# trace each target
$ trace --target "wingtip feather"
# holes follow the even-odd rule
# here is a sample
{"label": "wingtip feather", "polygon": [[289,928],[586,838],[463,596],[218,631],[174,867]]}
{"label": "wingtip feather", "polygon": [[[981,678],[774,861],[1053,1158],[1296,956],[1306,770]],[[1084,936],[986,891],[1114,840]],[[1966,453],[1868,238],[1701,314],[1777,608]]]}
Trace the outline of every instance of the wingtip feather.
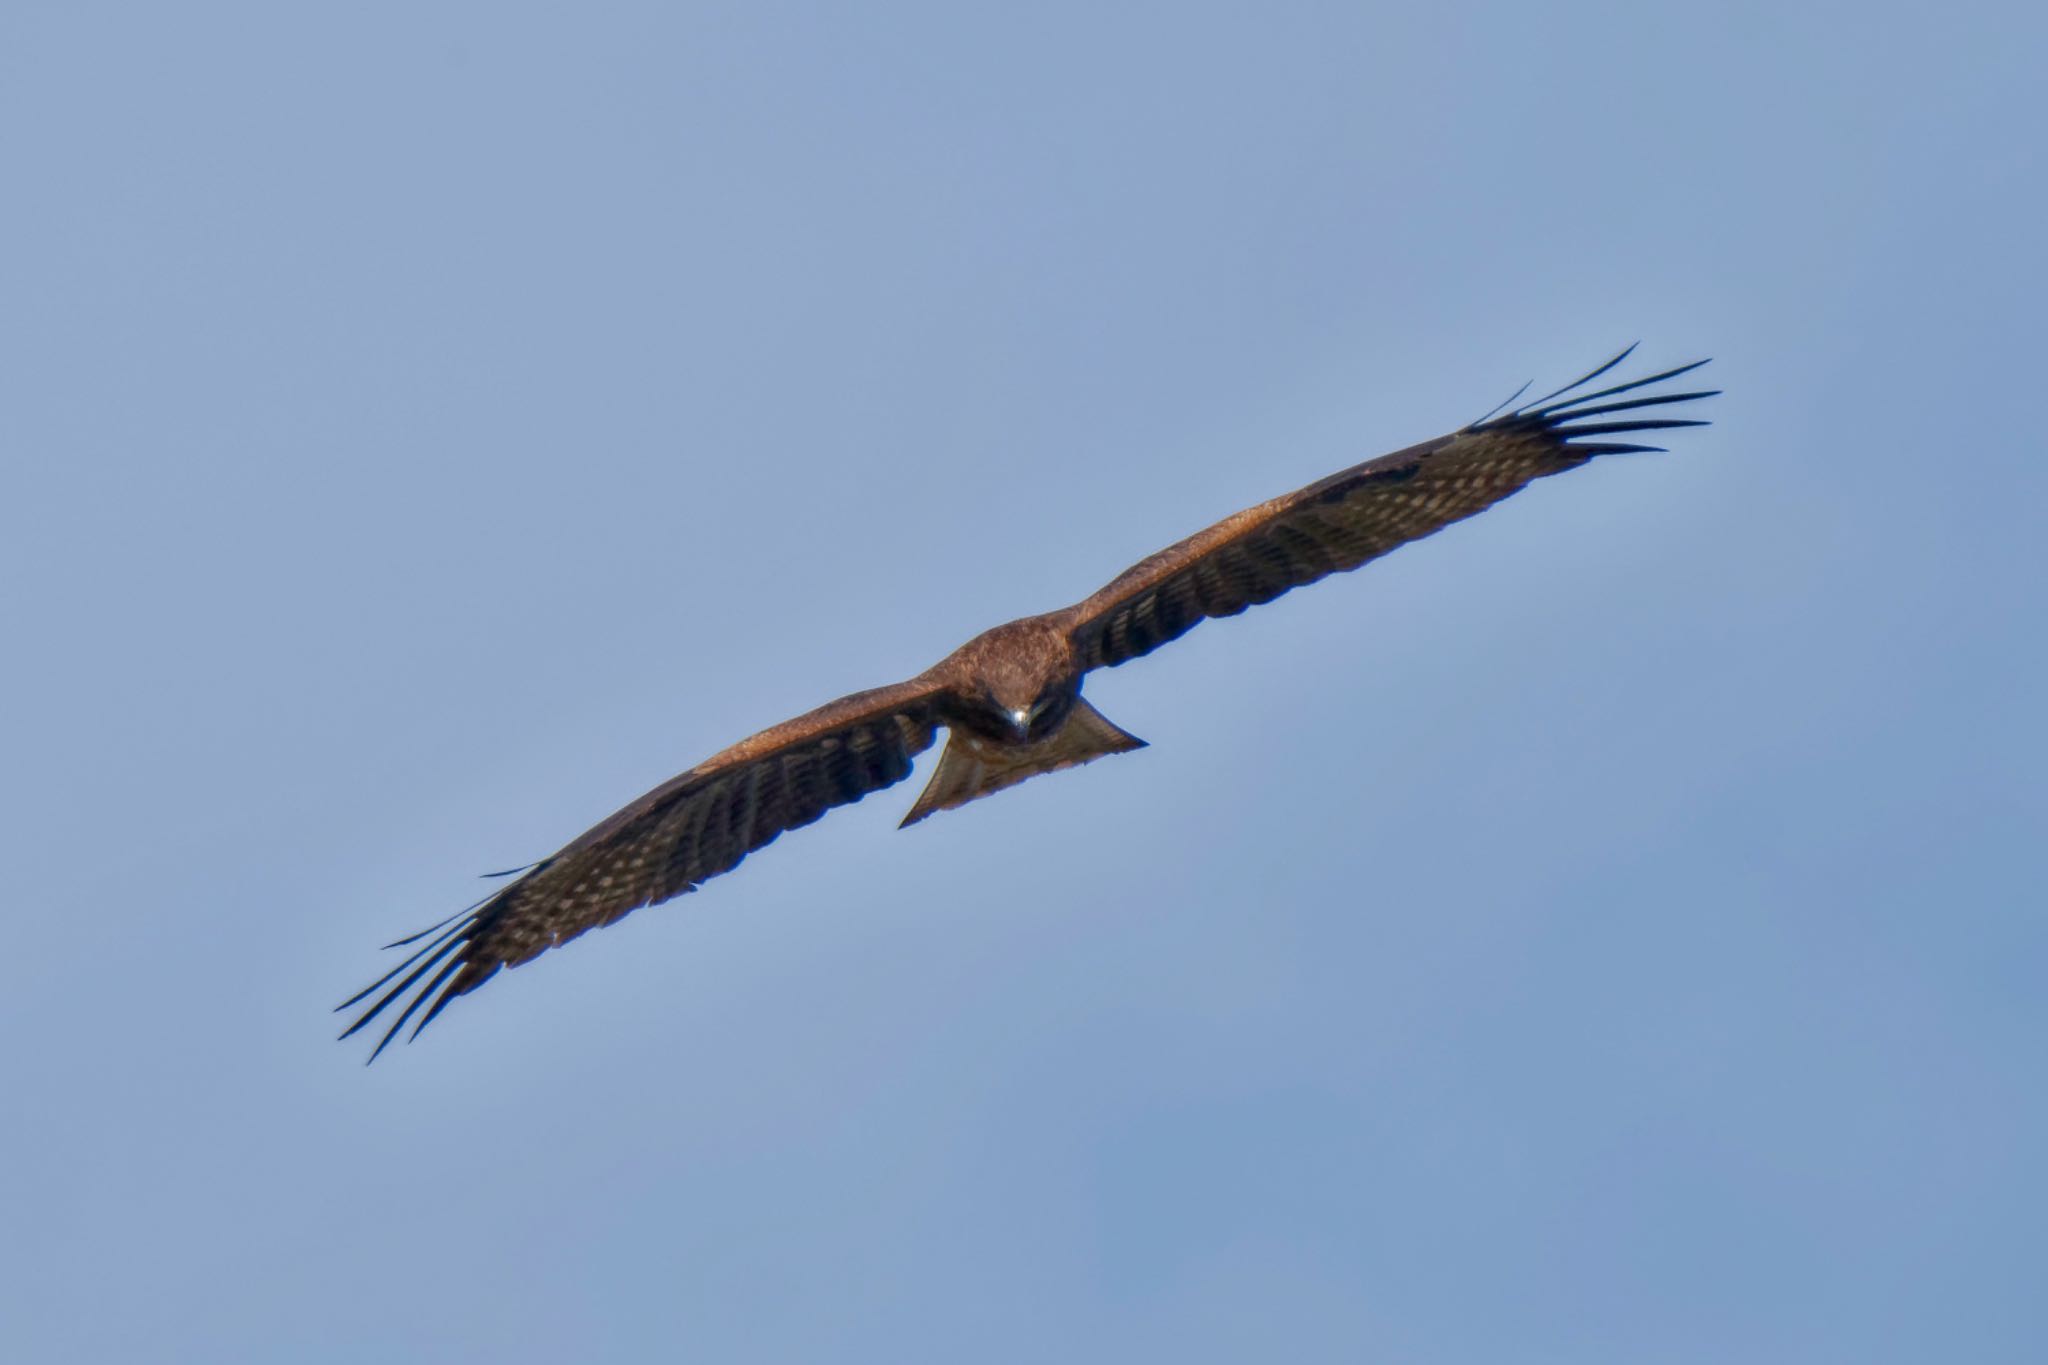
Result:
{"label": "wingtip feather", "polygon": [[1589,441],[1584,438],[1710,425],[1706,419],[1627,415],[1606,421],[1585,420],[1666,407],[1719,396],[1721,389],[1653,392],[1626,398],[1619,397],[1690,373],[1711,362],[1709,357],[1588,392],[1579,391],[1613,369],[1636,350],[1634,343],[1610,360],[1553,393],[1483,423],[1485,430],[1516,430],[1545,435],[1579,456],[1656,451],[1663,447],[1616,441]]}
{"label": "wingtip feather", "polygon": [[1640,342],[1632,342],[1609,360],[1575,380],[1533,401],[1516,412],[1526,412],[1581,387],[1613,369],[1624,361],[1636,350]]}
{"label": "wingtip feather", "polygon": [[[1558,402],[1552,402],[1547,398],[1518,410],[1515,416],[1530,418],[1554,417],[1559,420],[1567,420],[1571,409],[1608,397],[1679,377],[1710,363],[1707,358],[1624,383],[1615,385]],[[1567,392],[1580,385],[1571,385],[1559,393]]]}

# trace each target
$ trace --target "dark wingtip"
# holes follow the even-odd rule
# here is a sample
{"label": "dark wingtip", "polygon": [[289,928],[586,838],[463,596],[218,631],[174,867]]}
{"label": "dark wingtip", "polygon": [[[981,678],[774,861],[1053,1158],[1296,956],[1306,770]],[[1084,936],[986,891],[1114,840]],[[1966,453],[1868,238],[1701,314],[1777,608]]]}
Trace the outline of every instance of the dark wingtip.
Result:
{"label": "dark wingtip", "polygon": [[[440,991],[425,1014],[414,1027],[407,1040],[408,1044],[422,1032],[454,998],[467,992],[495,971],[477,972],[471,970],[472,963],[450,963],[451,967],[460,966],[464,969]],[[446,976],[446,972],[427,988],[430,994]]]}
{"label": "dark wingtip", "polygon": [[1533,379],[1525,382],[1506,398],[1480,417],[1468,424],[1468,428],[1475,428],[1490,420],[1512,404],[1534,383]]}
{"label": "dark wingtip", "polygon": [[1580,422],[1575,426],[1552,426],[1551,430],[1560,436],[1603,436],[1608,432],[1660,432],[1676,426],[1711,426],[1706,417],[1624,417],[1618,422]]}
{"label": "dark wingtip", "polygon": [[[445,964],[409,1002],[384,1033],[368,1060],[373,1062],[393,1040],[416,1011],[440,990],[449,977],[465,966],[462,957],[458,956]],[[429,959],[413,976],[408,978],[401,990],[409,988],[417,977],[436,965],[435,959]],[[357,1024],[365,1023],[378,1011],[382,1010],[392,997],[388,996]],[[437,1006],[446,1002],[445,991],[436,1002]]]}
{"label": "dark wingtip", "polygon": [[412,1036],[444,1008],[453,995],[463,993],[496,971],[494,964],[479,968],[469,955],[483,917],[481,912],[491,897],[464,912],[401,942],[414,943],[427,934],[434,934],[395,967],[336,1007],[337,1012],[360,1006],[373,995],[377,995],[336,1039],[344,1041],[362,1030],[408,994],[412,993],[367,1060],[374,1061],[422,1005],[432,1005]]}
{"label": "dark wingtip", "polygon": [[[1636,350],[1634,343],[1614,357],[1563,388],[1485,423],[1488,430],[1514,430],[1542,434],[1559,442],[1566,450],[1581,456],[1654,451],[1663,448],[1617,441],[1591,441],[1583,439],[1709,425],[1705,419],[1652,416],[1645,411],[1719,396],[1720,389],[1645,394],[1627,398],[1618,397],[1684,376],[1710,362],[1707,358],[1588,392],[1580,391],[1623,361]],[[1586,419],[1644,412],[1603,421]]]}
{"label": "dark wingtip", "polygon": [[1706,419],[1643,418],[1639,419],[1587,423],[1574,426],[1557,426],[1552,428],[1554,434],[1566,439],[1584,435],[1613,434],[1632,431],[1672,429],[1704,426],[1712,424]]}
{"label": "dark wingtip", "polygon": [[1531,402],[1516,412],[1527,412],[1586,384],[1611,370],[1628,358],[1640,344],[1638,340],[1631,343],[1614,356],[1596,368],[1575,380]]}
{"label": "dark wingtip", "polygon": [[[1703,359],[1634,380],[1556,402],[1545,399],[1518,410],[1515,417],[1540,418],[1556,415],[1560,420],[1571,410],[1601,399],[1673,379],[1696,370],[1711,362]],[[1586,382],[1582,380],[1559,393],[1566,392]],[[1674,397],[1664,401],[1684,401]]]}
{"label": "dark wingtip", "polygon": [[1571,405],[1572,411],[1558,419],[1574,421],[1589,417],[1653,406],[1667,405],[1699,400],[1720,395],[1722,390],[1711,390],[1651,395],[1589,406]]}

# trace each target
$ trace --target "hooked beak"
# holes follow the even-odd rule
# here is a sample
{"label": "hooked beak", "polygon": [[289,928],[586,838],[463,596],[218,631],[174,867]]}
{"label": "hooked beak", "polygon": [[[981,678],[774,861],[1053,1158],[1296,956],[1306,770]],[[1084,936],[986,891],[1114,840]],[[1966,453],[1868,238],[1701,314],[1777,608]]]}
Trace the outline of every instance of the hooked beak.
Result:
{"label": "hooked beak", "polygon": [[1030,711],[1025,708],[1017,708],[1011,710],[1007,713],[1012,723],[1013,730],[1018,738],[1022,739],[1028,736],[1030,725]]}

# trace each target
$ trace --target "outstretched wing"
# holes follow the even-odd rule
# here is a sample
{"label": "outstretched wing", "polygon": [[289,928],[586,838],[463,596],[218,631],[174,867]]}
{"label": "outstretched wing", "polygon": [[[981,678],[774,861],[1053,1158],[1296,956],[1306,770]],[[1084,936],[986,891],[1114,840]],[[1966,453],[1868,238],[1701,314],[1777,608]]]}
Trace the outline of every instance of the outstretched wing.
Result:
{"label": "outstretched wing", "polygon": [[413,993],[371,1054],[372,1060],[424,1004],[414,1037],[455,997],[473,990],[503,967],[513,966],[634,910],[693,890],[780,835],[908,776],[914,756],[933,743],[941,685],[922,678],[849,696],[750,738],[670,781],[619,811],[491,896],[451,919],[390,946],[418,945],[413,954],[378,981],[337,1008],[345,1010],[382,991],[341,1036],[351,1036],[409,992]]}
{"label": "outstretched wing", "polygon": [[1718,391],[1662,393],[1602,402],[1697,369],[1705,360],[1575,397],[1566,397],[1619,364],[1634,346],[1579,380],[1514,411],[1480,420],[1452,434],[1355,466],[1292,493],[1245,510],[1142,561],[1064,614],[1083,669],[1113,666],[1149,652],[1208,618],[1233,615],[1332,573],[1347,571],[1506,498],[1537,478],[1573,469],[1602,454],[1662,449],[1610,439],[1629,433],[1701,425],[1702,421],[1638,415],[1644,410],[1711,396]]}

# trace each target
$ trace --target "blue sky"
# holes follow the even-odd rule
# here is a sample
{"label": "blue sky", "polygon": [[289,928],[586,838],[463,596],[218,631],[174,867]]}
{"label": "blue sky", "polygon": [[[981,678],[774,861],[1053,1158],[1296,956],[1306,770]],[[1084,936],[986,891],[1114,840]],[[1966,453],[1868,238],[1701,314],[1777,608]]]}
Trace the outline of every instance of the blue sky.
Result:
{"label": "blue sky", "polygon": [[[2038,1360],[2048,1348],[2042,758],[2042,191],[2039,9],[2014,5],[592,5],[122,6],[24,1],[0,15],[0,440],[9,952],[1,959],[0,1342],[35,1361]],[[983,626],[1078,599],[1131,561],[1234,509],[1472,418],[1525,378],[1557,384],[1640,336],[1646,366],[1714,355],[1716,426],[1555,481],[1438,537],[1090,681],[1089,697],[1152,747],[896,832],[918,780],[790,836],[731,876],[497,980],[369,1071],[326,1011],[380,970],[378,949],[729,741],[844,692],[910,675]]]}

